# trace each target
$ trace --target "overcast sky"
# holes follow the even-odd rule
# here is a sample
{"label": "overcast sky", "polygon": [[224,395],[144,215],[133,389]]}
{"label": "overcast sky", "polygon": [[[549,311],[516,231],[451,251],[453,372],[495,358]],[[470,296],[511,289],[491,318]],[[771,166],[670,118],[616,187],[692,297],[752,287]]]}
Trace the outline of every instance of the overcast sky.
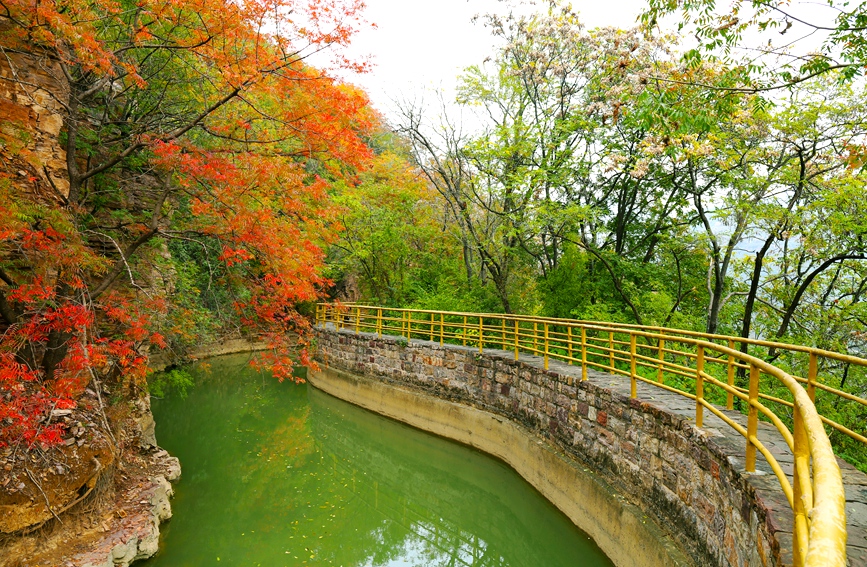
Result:
{"label": "overcast sky", "polygon": [[[493,40],[481,21],[474,24],[470,22],[475,14],[502,13],[507,9],[503,3],[495,0],[366,0],[368,21],[377,24],[376,29],[364,30],[355,37],[349,53],[356,56],[371,55],[374,66],[370,73],[343,77],[348,81],[362,86],[370,95],[375,107],[387,114],[392,100],[412,95],[424,87],[441,88],[452,94],[457,75],[466,67],[480,63],[493,52]],[[624,28],[633,26],[645,0],[578,0],[572,3],[588,27],[615,26]]]}
{"label": "overcast sky", "polygon": [[[494,41],[481,21],[472,24],[473,15],[508,12],[507,4],[498,0],[365,0],[367,7],[365,13],[368,21],[377,25],[376,29],[364,29],[355,36],[348,54],[357,59],[369,55],[374,66],[369,73],[359,75],[343,74],[342,79],[362,86],[369,94],[375,107],[388,116],[392,101],[416,98],[423,88],[444,89],[447,99],[453,99],[456,77],[466,67],[480,63],[494,52]],[[573,0],[572,5],[588,28],[614,26],[622,28],[633,27],[647,0]],[[785,37],[775,31],[763,35],[754,30],[745,33],[745,46],[764,46],[770,37],[777,46],[797,39],[795,51],[803,54],[819,47],[823,39],[812,30],[796,24]],[[791,8],[799,10],[796,14],[808,20],[833,24],[834,13],[813,0],[793,0]],[[756,54],[746,49],[743,54],[752,58]],[[318,67],[317,57],[312,57],[309,62]],[[727,4],[721,2],[721,9],[728,9]]]}

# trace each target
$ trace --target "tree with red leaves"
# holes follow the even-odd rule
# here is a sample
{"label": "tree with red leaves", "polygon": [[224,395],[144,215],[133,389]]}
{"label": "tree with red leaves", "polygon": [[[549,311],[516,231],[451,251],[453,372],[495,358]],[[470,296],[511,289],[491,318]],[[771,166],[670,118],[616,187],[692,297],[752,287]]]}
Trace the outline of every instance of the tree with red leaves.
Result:
{"label": "tree with red leaves", "polygon": [[[60,427],[51,423],[51,410],[70,408],[92,380],[109,380],[135,390],[147,375],[148,349],[197,341],[201,312],[211,310],[210,326],[236,324],[271,344],[267,362],[280,379],[291,375],[292,330],[304,330],[307,322],[295,309],[300,302],[315,300],[326,282],[320,274],[324,245],[332,238],[334,210],[328,196],[338,184],[353,183],[356,172],[367,167],[370,151],[362,138],[376,122],[363,93],[304,63],[307,56],[328,48],[335,54],[333,66],[360,70],[364,65],[346,60],[340,53],[362,21],[360,0],[279,0],[275,2],[208,0],[63,0],[35,3],[28,0],[0,0],[0,90],[8,95],[0,103],[7,126],[0,134],[0,419],[0,444],[51,445],[60,441]],[[54,140],[31,140],[34,123],[41,134],[55,132]],[[54,143],[53,161],[38,150]]]}

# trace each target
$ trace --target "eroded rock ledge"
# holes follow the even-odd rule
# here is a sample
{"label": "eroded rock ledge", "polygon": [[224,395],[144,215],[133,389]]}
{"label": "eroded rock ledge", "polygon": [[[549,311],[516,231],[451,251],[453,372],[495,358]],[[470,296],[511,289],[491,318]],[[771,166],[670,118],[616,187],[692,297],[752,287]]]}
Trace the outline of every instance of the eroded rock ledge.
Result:
{"label": "eroded rock ledge", "polygon": [[[96,491],[61,515],[62,524],[51,518],[44,506],[35,496],[36,490],[29,490],[32,507],[42,509],[42,516],[26,523],[19,532],[4,536],[0,529],[0,567],[126,567],[136,561],[151,557],[158,551],[160,524],[172,516],[170,500],[173,494],[172,483],[180,477],[179,461],[157,446],[149,398],[143,397],[129,403],[129,411],[118,417],[121,424],[116,433],[126,448],[118,470],[103,469],[94,482],[114,483],[111,487]],[[242,352],[253,352],[267,348],[264,343],[236,337],[204,345],[193,351],[185,361],[161,360],[158,356],[151,364],[152,369],[161,370],[174,363]]]}
{"label": "eroded rock ledge", "polygon": [[180,467],[177,459],[168,455],[167,451],[161,450],[154,454],[153,475],[131,484],[117,497],[122,506],[112,511],[119,520],[115,526],[92,541],[83,540],[73,547],[83,551],[73,551],[67,560],[64,556],[64,567],[126,567],[135,561],[153,556],[158,550],[160,523],[170,518],[172,514],[169,500],[173,495],[172,483],[180,477]]}
{"label": "eroded rock ledge", "polygon": [[173,494],[172,482],[181,477],[179,461],[162,449],[153,450],[127,457],[122,472],[115,472],[115,487],[84,501],[61,516],[62,524],[55,520],[40,530],[7,541],[0,551],[0,567],[127,567],[134,561],[150,557],[158,551],[159,524],[172,516],[170,499]]}

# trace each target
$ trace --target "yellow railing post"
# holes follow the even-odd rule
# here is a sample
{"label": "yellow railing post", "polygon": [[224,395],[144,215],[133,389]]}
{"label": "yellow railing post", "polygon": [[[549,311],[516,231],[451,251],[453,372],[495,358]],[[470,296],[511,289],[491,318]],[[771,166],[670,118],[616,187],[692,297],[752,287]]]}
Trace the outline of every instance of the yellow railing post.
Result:
{"label": "yellow railing post", "polygon": [[[727,374],[727,383],[730,388],[734,387],[735,368],[734,367],[734,355],[730,354],[728,355]],[[733,407],[734,396],[731,391],[727,391],[726,400],[726,408],[732,411]],[[729,349],[735,350],[735,343],[733,339],[729,339],[728,344]]]}
{"label": "yellow railing post", "polygon": [[518,319],[516,318],[514,322],[514,357],[516,361],[519,360],[519,344],[520,324]]}
{"label": "yellow railing post", "polygon": [[568,357],[568,364],[571,365],[573,364],[573,346],[572,329],[572,325],[567,325]]}
{"label": "yellow railing post", "polygon": [[360,325],[360,307],[356,307],[355,328],[355,333],[357,334],[359,333]]}
{"label": "yellow railing post", "polygon": [[429,335],[429,339],[432,343],[434,339],[434,314],[432,311],[430,314]]}
{"label": "yellow railing post", "polygon": [[758,401],[758,395],[760,370],[755,364],[750,363],[749,402],[747,433],[746,460],[745,464],[747,472],[755,472],[756,460],[756,447],[753,442],[756,438],[758,425],[758,409],[755,405]]}
{"label": "yellow railing post", "polygon": [[665,347],[665,339],[659,339],[658,350],[658,357],[659,363],[657,371],[657,382],[661,384],[664,382],[664,377]]}
{"label": "yellow railing post", "polygon": [[444,343],[444,315],[441,311],[440,316],[440,345],[442,346]]}
{"label": "yellow railing post", "polygon": [[609,348],[608,350],[609,354],[609,369],[614,369],[614,332],[610,330],[608,334],[609,336],[609,340],[608,344]]}
{"label": "yellow railing post", "polygon": [[546,321],[544,324],[544,369],[548,371],[549,365],[549,326]]}
{"label": "yellow railing post", "polygon": [[337,308],[334,309],[335,317],[335,326],[337,331],[339,332],[340,328],[340,318],[341,320],[340,310]]}
{"label": "yellow railing post", "polygon": [[468,327],[467,322],[467,316],[463,316],[462,337],[462,345],[466,347],[466,342]]}
{"label": "yellow railing post", "polygon": [[382,309],[378,307],[377,312],[377,326],[378,334],[381,338],[382,334],[383,329],[382,314]]}
{"label": "yellow railing post", "polygon": [[630,332],[630,398],[637,398],[637,382],[636,378],[637,374],[636,369],[636,335]]}
{"label": "yellow railing post", "polygon": [[587,341],[586,328],[582,324],[581,331],[581,355],[582,377],[582,381],[587,380],[588,377],[587,372]]}
{"label": "yellow railing post", "polygon": [[812,488],[810,481],[809,458],[810,460],[808,440],[801,412],[796,403],[794,408],[793,433],[794,446],[793,489],[794,519],[793,561],[796,566],[804,565],[809,545],[809,528],[808,511],[812,509]]}
{"label": "yellow railing post", "polygon": [[480,314],[479,319],[479,323],[478,327],[479,333],[479,344],[478,342],[479,349],[479,353],[483,353],[483,344],[484,346],[483,337],[483,318]]}
{"label": "yellow railing post", "polygon": [[533,329],[533,352],[534,356],[539,354],[538,347],[538,327],[536,322],[534,320]]}
{"label": "yellow railing post", "polygon": [[696,427],[703,427],[704,393],[704,368],[705,362],[704,347],[700,345],[697,348],[696,386]]}
{"label": "yellow railing post", "polygon": [[818,370],[818,356],[813,352],[810,353],[809,362],[808,377],[807,392],[812,402],[815,402],[815,389]]}

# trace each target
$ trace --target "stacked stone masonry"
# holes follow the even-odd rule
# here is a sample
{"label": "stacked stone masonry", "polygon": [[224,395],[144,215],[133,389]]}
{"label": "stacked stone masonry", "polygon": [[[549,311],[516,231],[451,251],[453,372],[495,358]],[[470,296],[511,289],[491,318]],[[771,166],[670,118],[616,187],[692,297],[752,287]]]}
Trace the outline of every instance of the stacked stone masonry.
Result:
{"label": "stacked stone masonry", "polygon": [[[343,331],[336,333],[331,325],[319,329],[317,359],[328,366],[377,379],[499,414],[530,429],[582,463],[589,466],[673,534],[697,565],[738,567],[783,566],[792,564],[792,513],[777,480],[760,456],[756,475],[744,472],[745,444],[743,438],[716,416],[705,417],[704,428],[694,427],[695,403],[687,398],[639,382],[637,399],[629,399],[629,379],[590,370],[587,381],[581,381],[581,368],[551,360],[547,372],[540,358],[522,354],[517,362],[512,353],[424,341]],[[846,486],[849,533],[848,557],[851,566],[867,566],[867,476],[840,460]],[[768,424],[760,424],[759,436],[790,475],[793,460],[781,436]],[[745,416],[728,411],[726,415],[745,424]]]}

